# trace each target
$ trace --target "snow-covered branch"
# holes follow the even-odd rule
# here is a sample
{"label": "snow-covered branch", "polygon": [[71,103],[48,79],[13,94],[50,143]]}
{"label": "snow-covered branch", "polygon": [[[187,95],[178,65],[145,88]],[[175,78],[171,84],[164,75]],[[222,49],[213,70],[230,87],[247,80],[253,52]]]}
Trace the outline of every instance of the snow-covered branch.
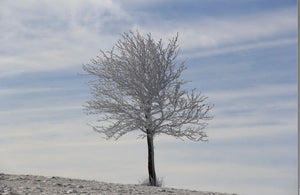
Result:
{"label": "snow-covered branch", "polygon": [[144,133],[171,135],[180,138],[187,138],[195,141],[204,140],[207,136],[203,130],[207,124],[207,120],[211,119],[208,113],[212,106],[206,102],[207,97],[195,92],[195,90],[188,92],[181,88],[187,82],[180,78],[181,74],[185,69],[184,62],[177,62],[177,57],[179,53],[179,48],[177,43],[178,35],[169,40],[168,46],[164,46],[162,40],[154,41],[150,34],[144,37],[137,32],[123,33],[122,37],[111,51],[105,52],[101,51],[101,55],[91,60],[91,64],[84,65],[83,70],[89,75],[95,76],[95,79],[89,82],[93,98],[84,106],[88,114],[97,114],[99,117],[99,124],[103,121],[109,122],[111,125],[94,126],[95,130],[106,135],[107,138],[115,138],[117,139],[128,132],[135,130],[140,130]]}

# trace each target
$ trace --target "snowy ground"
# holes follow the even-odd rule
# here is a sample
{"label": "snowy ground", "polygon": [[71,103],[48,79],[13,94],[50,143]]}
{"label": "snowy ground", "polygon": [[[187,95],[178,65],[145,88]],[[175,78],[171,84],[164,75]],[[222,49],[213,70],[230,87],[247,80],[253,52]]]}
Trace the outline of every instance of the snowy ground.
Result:
{"label": "snowy ground", "polygon": [[153,194],[160,195],[158,194],[179,195],[230,195],[225,193],[207,192],[193,191],[180,189],[168,188],[155,187],[136,185],[130,185],[107,183],[95,181],[82,180],[57,177],[31,176],[33,175],[13,175],[0,173],[0,194],[4,195],[7,194],[13,195],[34,194],[38,195],[69,194],[84,194],[113,195],[130,194],[134,195],[141,194]]}

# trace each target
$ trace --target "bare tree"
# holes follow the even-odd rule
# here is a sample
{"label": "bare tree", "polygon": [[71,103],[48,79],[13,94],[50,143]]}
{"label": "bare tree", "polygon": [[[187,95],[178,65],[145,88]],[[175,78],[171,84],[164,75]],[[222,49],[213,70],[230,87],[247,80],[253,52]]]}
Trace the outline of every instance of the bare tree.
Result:
{"label": "bare tree", "polygon": [[187,82],[180,78],[182,72],[185,68],[184,63],[176,60],[179,51],[177,42],[178,33],[174,38],[170,39],[168,45],[164,47],[162,40],[154,41],[150,34],[143,36],[137,32],[135,33],[131,32],[122,34],[122,38],[115,44],[116,53],[113,47],[113,50],[106,52],[101,51],[101,55],[91,60],[91,64],[84,65],[83,70],[89,75],[95,76],[95,79],[89,82],[93,98],[84,106],[88,114],[96,114],[100,117],[98,121],[100,125],[92,126],[95,131],[105,134],[107,139],[113,138],[117,139],[128,132],[138,130],[142,132],[142,137],[147,137],[148,151],[148,161],[149,183],[153,186],[157,186],[157,182],[154,163],[154,151],[153,140],[155,135],[161,134],[165,134],[173,136],[177,138],[186,138],[195,141],[206,141],[207,135],[203,130],[207,124],[205,121],[211,118],[208,113],[212,106],[204,101],[208,98],[194,91],[188,92],[181,87]]}

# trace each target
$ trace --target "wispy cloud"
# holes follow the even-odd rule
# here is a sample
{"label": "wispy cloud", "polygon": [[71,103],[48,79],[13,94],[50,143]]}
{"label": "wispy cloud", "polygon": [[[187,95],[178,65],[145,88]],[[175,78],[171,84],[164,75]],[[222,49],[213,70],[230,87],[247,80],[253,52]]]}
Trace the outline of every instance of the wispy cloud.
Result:
{"label": "wispy cloud", "polygon": [[296,134],[297,122],[296,115],[295,115],[297,106],[296,93],[297,89],[296,85],[263,85],[255,87],[230,91],[223,91],[208,93],[215,105],[214,113],[215,117],[210,126],[211,130],[209,134],[213,140],[216,139],[232,139],[247,138],[254,139],[262,136],[267,138],[270,135],[275,135],[279,136],[286,134]]}
{"label": "wispy cloud", "polygon": [[227,100],[233,101],[237,99],[254,98],[259,98],[267,97],[269,98],[280,95],[286,96],[291,95],[296,95],[297,93],[297,86],[294,84],[280,84],[276,85],[262,85],[236,90],[228,90],[224,91],[218,90],[217,92],[213,92],[213,91],[209,92],[209,96],[211,96],[214,100],[218,101]]}
{"label": "wispy cloud", "polygon": [[[205,18],[188,21],[170,21],[162,20],[151,24],[147,24],[139,27],[141,31],[150,31],[158,37],[168,38],[174,36],[178,31],[180,36],[180,42],[183,49],[188,50],[205,48],[210,48],[215,49],[219,47],[229,46],[239,44],[252,43],[252,48],[254,43],[259,43],[264,38],[274,38],[277,36],[285,35],[287,33],[296,33],[297,20],[296,17],[296,8],[290,8],[288,9],[284,9],[271,12],[257,13],[236,18],[227,17],[221,18]],[[264,46],[261,44],[257,44],[257,46]]]}
{"label": "wispy cloud", "polygon": [[192,52],[188,52],[181,57],[186,58],[191,58],[198,57],[196,58],[202,57],[213,56],[223,54],[233,53],[237,52],[241,52],[247,50],[254,50],[267,48],[286,45],[291,44],[296,44],[298,40],[294,39],[280,39],[282,40],[268,41],[257,43],[249,43],[232,46],[228,46],[217,48],[212,48],[205,51],[206,50]]}
{"label": "wispy cloud", "polygon": [[67,90],[63,88],[8,88],[6,89],[0,89],[0,92],[1,96],[9,95],[26,94],[31,93],[29,94],[36,93],[53,92],[56,91]]}
{"label": "wispy cloud", "polygon": [[105,32],[106,27],[104,23],[114,20],[120,20],[125,21],[127,16],[114,1],[91,1],[83,1],[45,2],[35,1],[24,3],[6,2],[2,8],[1,17],[1,30],[1,37],[2,47],[6,49],[0,51],[1,62],[0,67],[2,77],[25,72],[62,69],[83,64],[87,62],[91,57],[96,55],[100,48],[104,49],[110,47],[115,40],[114,35]]}
{"label": "wispy cloud", "polygon": [[144,23],[139,22],[138,17],[152,17],[150,15],[132,12],[124,8],[120,2],[108,0],[102,1],[88,0],[90,1],[53,1],[49,2],[33,1],[25,3],[7,2],[3,3],[1,14],[1,42],[3,48],[0,52],[0,77],[5,77],[27,72],[57,70],[78,66],[89,61],[89,59],[97,55],[99,49],[109,50],[115,42],[119,34],[130,29],[138,29],[144,33],[152,32],[155,37],[167,39],[179,32],[181,46],[184,51],[188,51],[191,56],[201,56],[214,55],[259,47],[269,47],[274,45],[291,43],[296,40],[282,38],[260,43],[260,40],[267,37],[273,39],[289,33],[295,33],[297,20],[295,8],[283,9],[278,11],[248,15],[238,18],[210,18],[196,19],[189,21],[176,21],[162,18]]}

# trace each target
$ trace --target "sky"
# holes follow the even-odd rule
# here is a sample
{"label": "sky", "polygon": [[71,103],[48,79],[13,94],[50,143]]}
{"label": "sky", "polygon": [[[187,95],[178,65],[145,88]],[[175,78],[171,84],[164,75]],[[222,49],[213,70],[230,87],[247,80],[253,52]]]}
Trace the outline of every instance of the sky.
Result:
{"label": "sky", "polygon": [[98,55],[100,50],[110,50],[119,38],[121,33],[138,30],[142,34],[151,33],[156,40],[162,38],[165,43],[178,32],[181,51],[178,60],[185,60],[187,69],[182,74],[182,78],[191,81],[184,87],[194,89],[209,97],[207,101],[215,105],[211,113],[214,117],[204,131],[209,135],[209,142],[182,141],[168,136],[155,137],[155,159],[157,176],[164,179],[165,186],[170,187],[251,195],[290,195],[297,194],[297,23],[297,0],[291,0],[159,0],[148,1],[144,0],[63,0],[41,1],[35,0],[17,1],[1,0],[0,5],[0,172],[11,174],[29,174],[99,180],[99,181],[135,184],[147,177],[147,145],[145,139],[137,139],[138,132],[125,135],[117,141],[104,139],[102,135],[95,132],[87,124],[96,120],[97,116],[87,116],[83,110],[83,105],[92,97],[87,83],[91,78],[78,75],[83,73],[82,66]]}

